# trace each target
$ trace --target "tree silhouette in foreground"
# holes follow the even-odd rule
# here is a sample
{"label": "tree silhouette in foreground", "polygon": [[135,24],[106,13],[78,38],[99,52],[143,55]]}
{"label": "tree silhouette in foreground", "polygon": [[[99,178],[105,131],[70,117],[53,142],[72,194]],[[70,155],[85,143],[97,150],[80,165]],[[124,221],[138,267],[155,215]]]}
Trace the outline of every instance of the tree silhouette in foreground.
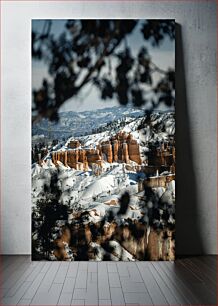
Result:
{"label": "tree silhouette in foreground", "polygon": [[[47,20],[41,33],[32,32],[32,55],[35,60],[44,61],[48,67],[48,71],[51,78],[43,80],[41,88],[33,91],[33,122],[43,117],[52,120],[58,120],[58,111],[62,104],[69,99],[78,95],[83,88],[89,84],[97,88],[103,100],[109,99],[116,99],[122,106],[132,102],[134,106],[139,107],[146,104],[148,111],[153,109],[163,103],[169,107],[174,105],[175,79],[175,72],[171,69],[165,71],[159,68],[152,60],[144,43],[135,57],[132,53],[131,46],[128,45],[128,36],[135,31],[139,31],[145,42],[150,42],[153,46],[158,48],[167,36],[170,40],[175,40],[175,24],[174,20],[146,20],[142,21],[132,20],[70,20],[66,21],[65,29],[59,38],[54,37],[51,30],[52,26],[52,20]],[[156,83],[153,76],[154,72],[160,73],[159,81]]]}

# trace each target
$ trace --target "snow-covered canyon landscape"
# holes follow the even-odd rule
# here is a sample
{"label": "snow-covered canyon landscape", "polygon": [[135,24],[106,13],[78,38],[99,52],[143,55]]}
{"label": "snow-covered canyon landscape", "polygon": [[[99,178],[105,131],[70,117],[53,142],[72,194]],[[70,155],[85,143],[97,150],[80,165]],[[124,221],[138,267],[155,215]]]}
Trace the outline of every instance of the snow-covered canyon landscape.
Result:
{"label": "snow-covered canyon landscape", "polygon": [[119,107],[114,107],[101,110],[79,113],[69,112],[61,113],[58,124],[48,125],[45,119],[33,126],[32,165],[32,253],[33,259],[42,260],[125,260],[129,261],[142,260],[174,260],[175,202],[175,113],[156,111],[147,117],[142,110]]}

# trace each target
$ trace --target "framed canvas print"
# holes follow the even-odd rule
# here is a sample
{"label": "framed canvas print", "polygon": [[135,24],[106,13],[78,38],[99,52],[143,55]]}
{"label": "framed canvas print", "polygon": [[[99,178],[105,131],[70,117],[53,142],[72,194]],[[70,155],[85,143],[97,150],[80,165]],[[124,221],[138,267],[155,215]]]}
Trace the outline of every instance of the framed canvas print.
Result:
{"label": "framed canvas print", "polygon": [[91,261],[129,261],[174,260],[175,256],[175,25],[175,20],[158,19],[136,20],[113,19],[43,20],[32,20],[32,260]]}

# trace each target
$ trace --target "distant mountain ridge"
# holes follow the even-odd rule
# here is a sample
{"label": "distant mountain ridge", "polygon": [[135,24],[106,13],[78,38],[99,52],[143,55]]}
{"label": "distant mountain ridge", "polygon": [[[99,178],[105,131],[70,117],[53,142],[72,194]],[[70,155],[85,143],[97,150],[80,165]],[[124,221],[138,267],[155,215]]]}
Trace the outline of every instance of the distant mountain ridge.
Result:
{"label": "distant mountain ridge", "polygon": [[67,138],[73,136],[75,137],[84,135],[89,134],[94,130],[107,124],[122,118],[135,118],[144,116],[144,110],[138,109],[131,107],[107,107],[107,108],[90,111],[77,112],[71,111],[65,112],[61,112],[59,115],[60,118],[58,123],[50,122],[46,119],[42,119],[41,121],[37,123],[32,126],[32,135],[43,135],[52,139],[58,139]]}

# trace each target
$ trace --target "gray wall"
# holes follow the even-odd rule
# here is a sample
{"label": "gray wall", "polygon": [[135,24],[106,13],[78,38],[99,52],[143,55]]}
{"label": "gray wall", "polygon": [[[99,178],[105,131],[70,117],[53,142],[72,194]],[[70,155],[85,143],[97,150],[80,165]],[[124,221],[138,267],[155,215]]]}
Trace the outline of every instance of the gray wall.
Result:
{"label": "gray wall", "polygon": [[30,171],[31,119],[31,50],[30,46],[31,22],[32,18],[138,18],[175,18],[177,23],[181,25],[177,30],[177,107],[177,227],[177,254],[217,253],[216,238],[216,222],[217,218],[216,203],[216,155],[216,43],[216,6],[215,1],[181,1],[173,2],[169,1],[119,2],[48,2],[11,2],[3,1],[2,6],[2,65],[1,69],[2,81],[2,169],[1,233],[2,243],[1,249],[3,254],[30,254],[31,214],[31,203],[30,192],[31,188]]}

